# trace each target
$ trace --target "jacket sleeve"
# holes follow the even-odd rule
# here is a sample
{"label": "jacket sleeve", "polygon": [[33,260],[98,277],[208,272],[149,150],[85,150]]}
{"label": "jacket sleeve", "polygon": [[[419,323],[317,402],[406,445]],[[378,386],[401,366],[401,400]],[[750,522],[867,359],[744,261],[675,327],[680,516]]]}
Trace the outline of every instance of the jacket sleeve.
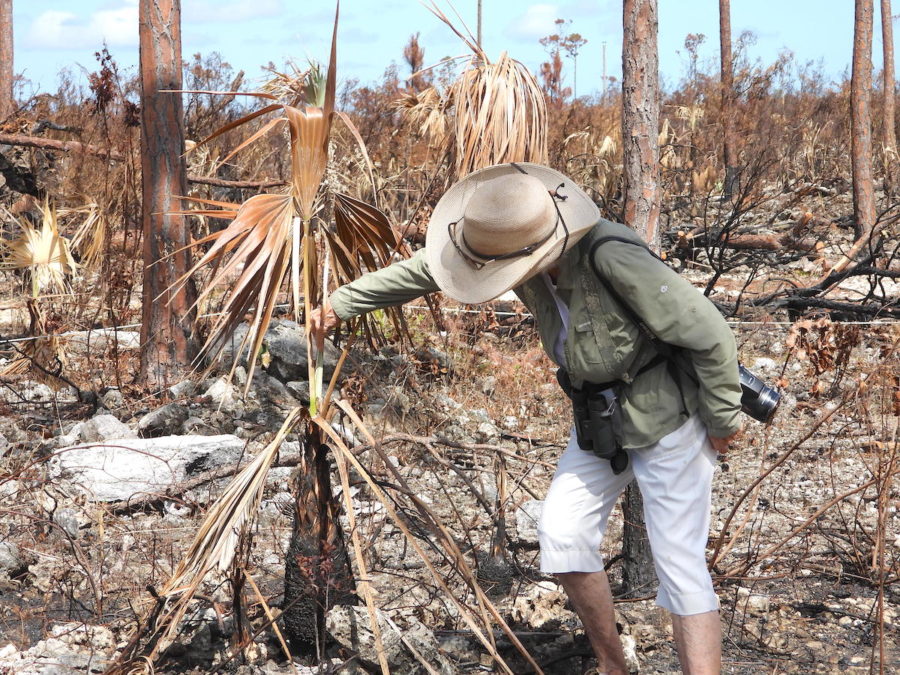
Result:
{"label": "jacket sleeve", "polygon": [[334,291],[329,299],[329,303],[340,318],[344,320],[378,309],[402,304],[425,294],[439,290],[428,269],[423,248],[410,258],[366,274]]}
{"label": "jacket sleeve", "polygon": [[600,271],[615,289],[660,340],[684,350],[691,362],[698,381],[699,414],[712,437],[727,437],[740,428],[741,393],[736,345],[732,330],[710,300],[668,266],[652,257],[643,247],[615,241],[610,241],[597,248],[594,261]]}

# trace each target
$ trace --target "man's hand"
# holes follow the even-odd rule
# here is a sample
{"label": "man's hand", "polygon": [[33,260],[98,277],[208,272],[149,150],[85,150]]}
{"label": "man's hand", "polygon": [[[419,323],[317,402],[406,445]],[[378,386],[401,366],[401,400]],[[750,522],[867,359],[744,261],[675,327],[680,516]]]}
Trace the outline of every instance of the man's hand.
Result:
{"label": "man's hand", "polygon": [[728,453],[733,443],[743,432],[743,423],[741,427],[735,432],[729,436],[724,438],[709,436],[710,443],[718,455],[724,455]]}
{"label": "man's hand", "polygon": [[323,336],[329,331],[337,327],[340,323],[340,319],[329,305],[323,316],[322,307],[315,308],[311,311],[308,322],[312,335],[317,336]]}

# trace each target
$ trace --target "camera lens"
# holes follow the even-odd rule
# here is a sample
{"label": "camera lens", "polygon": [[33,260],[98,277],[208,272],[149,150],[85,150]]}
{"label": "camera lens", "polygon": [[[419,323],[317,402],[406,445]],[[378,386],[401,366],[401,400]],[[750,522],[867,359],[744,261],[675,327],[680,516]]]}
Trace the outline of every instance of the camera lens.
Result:
{"label": "camera lens", "polygon": [[769,422],[774,416],[780,403],[781,397],[777,390],[765,385],[758,393],[757,402],[757,407],[763,414],[765,418],[760,421]]}
{"label": "camera lens", "polygon": [[777,390],[768,386],[742,365],[739,366],[740,382],[742,389],[742,408],[744,412],[756,420],[766,423],[770,422],[778,408],[781,396]]}

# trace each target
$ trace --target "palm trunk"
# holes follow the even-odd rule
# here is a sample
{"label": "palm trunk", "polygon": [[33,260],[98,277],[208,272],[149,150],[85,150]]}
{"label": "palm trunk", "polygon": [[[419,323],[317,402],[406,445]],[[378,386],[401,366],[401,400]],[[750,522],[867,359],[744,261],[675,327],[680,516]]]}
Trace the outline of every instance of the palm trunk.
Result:
{"label": "palm trunk", "polygon": [[327,446],[321,443],[319,428],[308,422],[303,437],[303,457],[296,474],[295,497],[292,532],[286,559],[283,619],[287,636],[295,650],[305,655],[323,656],[325,615],[330,607],[340,604],[355,604],[353,576],[344,536],[338,520],[339,507],[333,497]]}

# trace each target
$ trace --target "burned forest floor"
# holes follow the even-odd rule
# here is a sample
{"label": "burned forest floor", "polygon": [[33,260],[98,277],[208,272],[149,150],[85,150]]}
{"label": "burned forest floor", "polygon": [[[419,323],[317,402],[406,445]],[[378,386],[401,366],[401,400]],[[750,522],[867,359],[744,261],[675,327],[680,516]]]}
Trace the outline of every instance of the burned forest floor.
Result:
{"label": "burned forest floor", "polygon": [[[837,308],[754,305],[752,300],[783,287],[809,285],[847,248],[852,236],[833,221],[823,225],[795,204],[750,227],[782,247],[789,232],[823,242],[780,262],[759,253],[739,253],[721,268],[708,254],[678,255],[698,235],[687,228],[668,234],[676,265],[701,290],[711,283],[718,303],[745,306],[731,319],[743,364],[784,393],[776,421],[769,427],[748,420],[746,433],[715,471],[709,554],[723,613],[724,673],[884,673],[900,671],[900,452],[899,324],[874,314],[847,316],[844,305],[862,297],[897,299],[897,279],[851,276],[834,287]],[[270,443],[289,410],[309,401],[301,328],[280,318],[266,337],[266,356],[249,383],[244,365],[229,382],[226,368],[153,394],[133,383],[139,362],[137,329],[73,325],[66,334],[65,382],[35,368],[7,369],[0,386],[0,673],[102,673],[184,556],[209,508],[236,472]],[[482,309],[443,304],[439,327],[421,302],[405,310],[412,337],[369,349],[359,339],[348,358],[337,395],[361,415],[380,452],[373,450],[360,426],[340,415],[332,423],[388,499],[382,499],[356,470],[348,475],[354,515],[392,672],[501,672],[465,615],[484,611],[459,563],[436,538],[428,523],[440,523],[499,615],[545,673],[582,673],[594,665],[581,627],[556,580],[539,572],[536,526],[543,497],[569,433],[570,411],[524,307],[508,300]],[[281,673],[378,672],[365,605],[335,607],[328,614],[321,658],[288,663],[267,615],[283,606],[284,581],[303,438],[290,433],[270,470],[255,522],[240,556],[252,584],[243,587],[239,626],[229,578],[208,577],[192,601],[174,642],[154,664],[157,673]],[[617,601],[617,616],[631,668],[640,673],[678,672],[668,619],[654,604],[652,587],[626,599],[621,586],[622,513],[617,506],[603,549]],[[533,672],[521,653],[493,620],[493,642],[513,673]],[[4,337],[24,334],[22,313],[4,309],[0,321]],[[232,648],[239,628],[253,638],[237,656]],[[332,463],[332,489],[341,494],[341,482]],[[27,350],[6,352],[7,367]],[[347,535],[352,527],[345,511],[339,517]]]}

